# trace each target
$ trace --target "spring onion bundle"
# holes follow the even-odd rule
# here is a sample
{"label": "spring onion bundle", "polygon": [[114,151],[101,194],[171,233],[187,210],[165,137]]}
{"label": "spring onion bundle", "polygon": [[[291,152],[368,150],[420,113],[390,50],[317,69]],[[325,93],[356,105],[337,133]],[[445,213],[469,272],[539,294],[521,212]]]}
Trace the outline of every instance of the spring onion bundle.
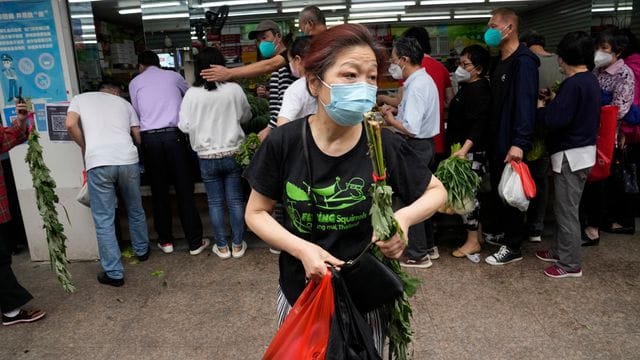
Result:
{"label": "spring onion bundle", "polygon": [[[370,211],[373,231],[377,239],[387,240],[397,233],[406,242],[406,238],[394,216],[392,205],[392,189],[386,182],[386,168],[384,162],[381,134],[382,118],[378,112],[372,111],[365,114],[365,127],[370,156],[372,160],[374,180],[371,190],[372,198],[372,206]],[[412,309],[408,299],[416,293],[420,281],[406,274],[402,269],[398,261],[383,256],[378,248],[374,247],[377,256],[399,276],[404,286],[404,292],[389,308],[390,315],[388,332],[389,340],[389,355],[395,359],[403,360],[410,357],[409,348],[413,335],[411,325]]]}

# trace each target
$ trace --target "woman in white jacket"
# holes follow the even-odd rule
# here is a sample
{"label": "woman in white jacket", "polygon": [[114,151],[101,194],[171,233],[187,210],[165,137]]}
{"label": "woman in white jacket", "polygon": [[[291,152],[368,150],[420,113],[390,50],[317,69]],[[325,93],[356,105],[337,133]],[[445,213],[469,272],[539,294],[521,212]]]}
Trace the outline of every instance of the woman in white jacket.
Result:
{"label": "woman in white jacket", "polygon": [[[221,258],[226,259],[231,257],[238,258],[244,255],[247,246],[244,240],[244,208],[241,181],[242,169],[236,162],[234,157],[245,136],[240,124],[251,119],[251,110],[245,94],[238,84],[231,82],[207,82],[199,73],[213,65],[225,65],[224,57],[217,48],[206,48],[195,57],[195,83],[186,93],[181,104],[179,126],[182,131],[188,134],[192,148],[198,154],[202,178],[207,192],[210,219],[212,224],[216,243],[213,246],[213,252]],[[225,199],[228,206],[232,233],[232,246],[230,250],[224,224],[224,213]]]}

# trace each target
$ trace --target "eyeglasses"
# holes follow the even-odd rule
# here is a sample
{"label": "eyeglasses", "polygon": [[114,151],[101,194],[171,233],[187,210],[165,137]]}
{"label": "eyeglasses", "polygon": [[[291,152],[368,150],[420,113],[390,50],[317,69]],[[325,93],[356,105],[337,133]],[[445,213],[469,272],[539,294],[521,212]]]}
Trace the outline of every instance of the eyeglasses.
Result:
{"label": "eyeglasses", "polygon": [[464,68],[471,66],[473,66],[473,63],[469,62],[458,62],[458,65]]}

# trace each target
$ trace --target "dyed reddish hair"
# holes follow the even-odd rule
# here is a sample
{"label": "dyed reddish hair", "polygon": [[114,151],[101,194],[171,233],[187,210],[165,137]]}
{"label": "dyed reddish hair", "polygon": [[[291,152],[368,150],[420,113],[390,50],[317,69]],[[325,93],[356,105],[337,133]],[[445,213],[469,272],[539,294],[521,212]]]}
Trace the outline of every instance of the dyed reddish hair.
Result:
{"label": "dyed reddish hair", "polygon": [[303,65],[308,77],[313,76],[317,76],[323,80],[326,70],[334,64],[338,55],[343,51],[349,48],[357,46],[369,46],[373,51],[377,60],[378,70],[378,74],[382,74],[386,68],[387,53],[385,49],[375,38],[365,26],[358,24],[343,24],[331,28],[313,37],[303,61]]}

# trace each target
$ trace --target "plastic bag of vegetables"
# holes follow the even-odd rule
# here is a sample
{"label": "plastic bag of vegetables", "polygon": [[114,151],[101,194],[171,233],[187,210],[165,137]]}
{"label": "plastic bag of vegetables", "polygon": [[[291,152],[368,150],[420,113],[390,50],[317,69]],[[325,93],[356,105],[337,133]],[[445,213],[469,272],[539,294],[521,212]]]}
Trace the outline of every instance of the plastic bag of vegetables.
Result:
{"label": "plastic bag of vegetables", "polygon": [[[475,206],[474,198],[477,190],[480,184],[480,178],[472,169],[472,162],[467,159],[460,158],[456,156],[452,156],[440,163],[434,175],[442,182],[448,193],[448,198],[446,204],[438,211],[443,213],[464,215],[472,212]],[[461,149],[461,145],[457,143],[451,146],[451,154]]]}

